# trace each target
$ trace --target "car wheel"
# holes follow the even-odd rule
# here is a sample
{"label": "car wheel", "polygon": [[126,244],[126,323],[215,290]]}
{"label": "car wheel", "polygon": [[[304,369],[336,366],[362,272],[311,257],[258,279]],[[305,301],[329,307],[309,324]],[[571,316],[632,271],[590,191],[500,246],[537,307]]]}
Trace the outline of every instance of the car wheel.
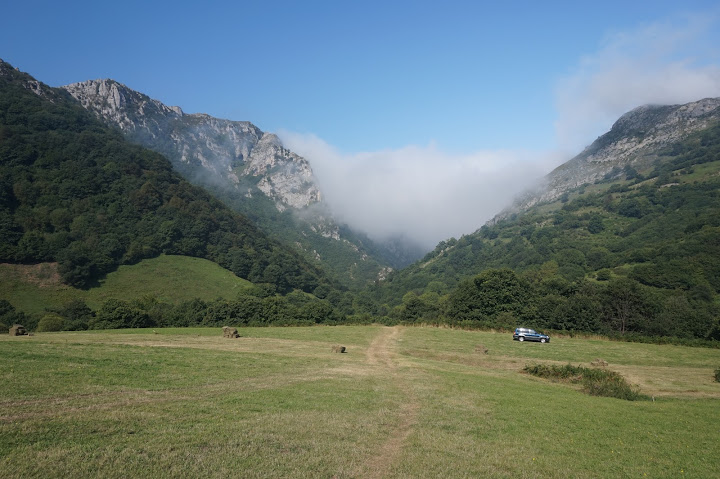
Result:
{"label": "car wheel", "polygon": [[523,340],[524,342],[524,337],[521,336],[517,339],[522,342]]}
{"label": "car wheel", "polygon": [[541,338],[540,342],[543,343],[547,342],[546,341],[545,338]]}

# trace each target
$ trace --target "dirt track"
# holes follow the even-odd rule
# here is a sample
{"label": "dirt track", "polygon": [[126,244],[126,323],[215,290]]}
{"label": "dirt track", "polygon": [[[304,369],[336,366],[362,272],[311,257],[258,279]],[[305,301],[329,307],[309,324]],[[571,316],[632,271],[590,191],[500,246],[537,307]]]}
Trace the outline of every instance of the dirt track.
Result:
{"label": "dirt track", "polygon": [[397,327],[382,329],[369,346],[366,355],[368,364],[376,368],[378,375],[383,376],[401,390],[405,397],[403,403],[397,410],[399,421],[396,427],[390,431],[387,439],[377,451],[377,455],[368,458],[362,477],[377,478],[386,477],[399,457],[408,438],[411,434],[415,425],[420,407],[419,402],[407,378],[401,375],[395,348],[401,329]]}

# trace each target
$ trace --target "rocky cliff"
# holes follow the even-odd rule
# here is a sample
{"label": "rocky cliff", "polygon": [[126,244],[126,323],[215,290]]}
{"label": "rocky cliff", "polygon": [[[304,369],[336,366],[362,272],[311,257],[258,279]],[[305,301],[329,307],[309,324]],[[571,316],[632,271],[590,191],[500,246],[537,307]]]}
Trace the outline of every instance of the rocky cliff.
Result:
{"label": "rocky cliff", "polygon": [[259,190],[272,199],[279,211],[289,208],[302,209],[321,201],[321,195],[307,160],[284,148],[276,135],[262,131],[250,122],[219,119],[205,114],[185,114],[180,107],[171,107],[127,87],[115,81],[106,79],[81,82],[63,87],[87,109],[96,113],[106,121],[118,127],[133,140],[163,153],[171,159],[181,171],[209,175],[209,179],[246,189],[249,196],[254,192],[241,183],[241,177],[252,177]]}
{"label": "rocky cliff", "polygon": [[593,183],[611,173],[630,166],[638,171],[650,167],[665,147],[686,137],[690,134],[708,127],[711,122],[720,120],[720,98],[709,98],[682,105],[649,105],[638,107],[625,114],[616,121],[609,132],[601,136],[582,152],[547,175],[541,187],[520,197],[512,208],[502,213],[499,217],[504,217],[510,212],[526,209],[536,204],[556,200],[566,192],[584,184]]}

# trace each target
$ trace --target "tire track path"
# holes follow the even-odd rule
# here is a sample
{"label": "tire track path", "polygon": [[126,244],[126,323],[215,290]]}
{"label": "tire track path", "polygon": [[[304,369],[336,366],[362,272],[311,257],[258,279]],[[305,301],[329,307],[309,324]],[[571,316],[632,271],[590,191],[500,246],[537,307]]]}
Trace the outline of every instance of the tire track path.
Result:
{"label": "tire track path", "polygon": [[379,369],[379,376],[383,376],[403,393],[404,399],[397,411],[399,418],[398,424],[391,430],[387,439],[378,450],[376,454],[370,457],[364,466],[364,470],[361,476],[368,478],[380,478],[387,477],[393,465],[397,462],[408,439],[411,434],[416,423],[420,408],[420,404],[408,378],[403,375],[398,365],[397,354],[394,349],[401,330],[398,326],[390,328],[384,328],[372,341],[366,353],[367,363]]}

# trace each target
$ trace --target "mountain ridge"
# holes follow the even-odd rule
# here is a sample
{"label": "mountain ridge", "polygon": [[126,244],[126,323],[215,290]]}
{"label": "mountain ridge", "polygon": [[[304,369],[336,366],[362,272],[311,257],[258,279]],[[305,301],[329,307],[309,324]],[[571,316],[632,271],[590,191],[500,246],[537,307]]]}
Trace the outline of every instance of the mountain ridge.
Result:
{"label": "mountain ridge", "polygon": [[637,170],[650,168],[657,157],[658,150],[709,126],[711,122],[720,119],[720,98],[705,98],[691,103],[675,105],[643,105],[626,112],[614,123],[609,131],[599,137],[581,152],[546,175],[540,187],[520,195],[509,208],[505,209],[489,222],[491,225],[513,213],[525,210],[537,204],[554,201],[570,190],[595,182],[612,173],[614,168],[618,169],[631,167]]}
{"label": "mountain ridge", "polygon": [[338,224],[322,195],[309,162],[285,147],[275,134],[264,132],[250,122],[219,119],[203,113],[186,114],[180,107],[169,107],[112,79],[74,83],[63,87],[84,106],[106,122],[119,128],[130,140],[164,154],[186,178],[207,188],[236,210],[247,215],[266,230],[292,244],[308,258],[321,264],[347,285],[360,287],[383,277],[392,269],[409,264],[408,257],[412,260],[421,255],[407,246],[395,249],[377,242],[345,225]]}
{"label": "mountain ridge", "polygon": [[303,158],[285,149],[276,135],[264,132],[250,122],[220,119],[204,113],[186,113],[179,107],[166,105],[111,79],[102,79],[75,83],[61,87],[67,91],[87,109],[97,114],[105,120],[117,126],[132,139],[140,143],[150,143],[153,148],[181,165],[200,165],[219,180],[227,181],[236,186],[240,183],[240,176],[263,176],[258,188],[275,202],[277,208],[281,211],[288,207],[299,209],[321,202],[321,196],[309,163]]}

